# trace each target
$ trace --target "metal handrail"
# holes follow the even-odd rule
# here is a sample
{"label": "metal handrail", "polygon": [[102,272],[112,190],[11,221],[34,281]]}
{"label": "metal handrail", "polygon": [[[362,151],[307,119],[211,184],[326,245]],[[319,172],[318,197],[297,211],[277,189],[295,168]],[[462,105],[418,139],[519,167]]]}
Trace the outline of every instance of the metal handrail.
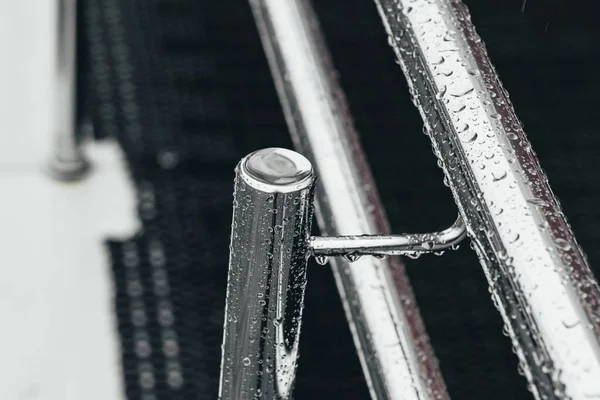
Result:
{"label": "metal handrail", "polygon": [[[466,229],[490,285],[492,297],[501,314],[535,399],[586,399],[600,396],[600,289],[554,195],[471,22],[465,6],[458,0],[374,0],[401,66],[461,215],[457,223]],[[337,83],[315,15],[308,0],[250,0],[295,147],[311,161],[317,178],[315,196],[318,223],[326,238],[313,237],[303,251],[322,257],[344,255],[330,260],[371,395],[375,399],[449,399],[448,395],[416,307],[414,297],[399,260],[356,256],[424,252],[434,245],[445,245],[462,236],[461,229],[450,229],[441,241],[439,233],[422,236],[391,235],[342,93]],[[276,399],[290,399],[290,392],[277,390],[277,379],[265,385]],[[231,360],[231,365],[241,367],[238,360]],[[256,388],[257,380],[245,382]]]}
{"label": "metal handrail", "polygon": [[451,189],[490,285],[494,301],[500,311],[525,375],[536,398],[551,399],[600,397],[600,289],[552,191],[518,119],[488,57],[481,39],[475,31],[466,8],[460,0],[375,0],[395,52],[399,60]]}

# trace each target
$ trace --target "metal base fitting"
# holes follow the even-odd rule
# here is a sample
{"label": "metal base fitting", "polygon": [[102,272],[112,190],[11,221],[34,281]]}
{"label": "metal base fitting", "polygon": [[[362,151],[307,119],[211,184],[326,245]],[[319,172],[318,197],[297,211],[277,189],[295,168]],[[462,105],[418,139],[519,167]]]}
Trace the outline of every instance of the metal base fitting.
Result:
{"label": "metal base fitting", "polygon": [[91,165],[87,159],[82,154],[81,157],[70,160],[64,160],[57,157],[53,157],[48,164],[47,169],[50,176],[54,179],[59,181],[70,182],[77,181],[87,176],[91,168]]}
{"label": "metal base fitting", "polygon": [[460,217],[449,229],[439,232],[423,234],[310,237],[315,177],[311,163],[299,153],[279,148],[269,148],[252,153],[242,160],[236,170],[228,284],[226,303],[219,398],[223,400],[242,400],[260,398],[283,400],[291,399],[298,354],[298,343],[306,283],[307,259],[313,254],[320,264],[324,264],[329,256],[343,256],[352,261],[363,255],[382,257],[388,255],[432,253],[455,247],[466,235],[465,225]]}

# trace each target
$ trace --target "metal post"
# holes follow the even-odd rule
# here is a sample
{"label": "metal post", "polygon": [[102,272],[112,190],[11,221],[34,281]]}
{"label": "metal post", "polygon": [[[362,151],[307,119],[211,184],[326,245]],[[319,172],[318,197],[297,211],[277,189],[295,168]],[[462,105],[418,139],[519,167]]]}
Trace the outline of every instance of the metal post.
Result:
{"label": "metal post", "polygon": [[251,153],[240,162],[236,171],[229,271],[224,329],[219,396],[220,400],[240,400],[260,398],[279,400],[290,400],[294,382],[305,287],[310,229],[313,210],[313,197],[315,177],[311,164],[306,158],[290,150],[271,148]]}
{"label": "metal post", "polygon": [[77,0],[57,0],[57,16],[56,35],[57,43],[55,99],[54,103],[56,120],[53,132],[54,139],[51,158],[49,164],[50,175],[55,179],[63,181],[72,181],[80,179],[89,171],[89,165],[76,138],[76,46],[76,32]]}

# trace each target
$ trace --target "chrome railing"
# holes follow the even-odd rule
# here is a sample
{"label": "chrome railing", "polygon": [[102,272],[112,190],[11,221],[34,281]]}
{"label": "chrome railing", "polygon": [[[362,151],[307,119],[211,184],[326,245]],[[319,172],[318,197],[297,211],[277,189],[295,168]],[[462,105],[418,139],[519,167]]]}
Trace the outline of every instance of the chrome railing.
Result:
{"label": "chrome railing", "polygon": [[[599,288],[553,194],[465,8],[459,0],[374,0],[388,33],[390,43],[407,78],[413,99],[421,114],[436,155],[454,197],[460,217],[450,230],[424,235],[389,235],[389,228],[326,49],[315,14],[307,0],[250,0],[296,149],[313,164],[309,169],[301,155],[271,148],[248,156],[238,166],[235,200],[220,393],[221,399],[291,399],[301,315],[306,258],[314,253],[323,264],[331,254],[331,263],[372,398],[377,399],[449,399],[400,260],[373,256],[429,252],[453,246],[467,231],[490,285],[493,300],[501,314],[535,399],[579,399],[600,398],[600,334]],[[315,192],[317,220],[325,238],[309,238],[310,195],[286,205],[287,192],[309,190],[293,179],[274,185],[272,179],[297,176],[298,170],[317,177]],[[269,186],[253,186],[254,193],[241,192],[240,182],[254,179]],[[258,172],[248,174],[247,165],[259,154],[263,163]]]}

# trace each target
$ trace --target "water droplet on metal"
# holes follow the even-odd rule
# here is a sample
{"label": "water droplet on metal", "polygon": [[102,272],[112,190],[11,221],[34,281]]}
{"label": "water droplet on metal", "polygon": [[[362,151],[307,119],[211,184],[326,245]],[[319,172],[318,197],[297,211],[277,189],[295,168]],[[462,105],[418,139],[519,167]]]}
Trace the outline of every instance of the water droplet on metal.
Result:
{"label": "water droplet on metal", "polygon": [[[463,143],[469,143],[474,142],[477,138],[478,137],[477,133],[471,130],[466,130],[466,131],[459,135],[460,139]],[[468,125],[467,124],[467,129],[468,129]]]}
{"label": "water droplet on metal", "polygon": [[329,259],[329,257],[325,256],[316,256],[315,259],[316,263],[320,265],[324,265],[328,263]]}
{"label": "water droplet on metal", "polygon": [[431,62],[434,65],[439,65],[445,62],[445,60],[443,56],[439,55],[436,59]]}
{"label": "water droplet on metal", "polygon": [[466,88],[458,88],[450,92],[450,95],[454,97],[462,97],[467,95],[473,92],[474,91],[474,87],[470,86],[472,87]]}
{"label": "water droplet on metal", "polygon": [[542,199],[538,198],[530,198],[532,199],[527,199],[527,202],[534,205],[542,207],[548,206],[548,203]]}
{"label": "water droplet on metal", "polygon": [[507,176],[507,174],[506,170],[502,169],[497,169],[492,172],[492,176],[494,181],[499,181],[503,179]]}
{"label": "water droplet on metal", "polygon": [[557,238],[555,241],[556,244],[558,248],[564,251],[568,251],[571,250],[571,244],[566,240],[561,238]]}
{"label": "water droplet on metal", "polygon": [[513,231],[509,231],[508,234],[508,241],[509,243],[513,243],[517,241],[520,237],[519,233]]}
{"label": "water droplet on metal", "polygon": [[361,256],[357,254],[353,253],[348,254],[344,255],[344,258],[350,262],[354,262],[358,260]]}
{"label": "water droplet on metal", "polygon": [[442,86],[435,95],[436,99],[441,100],[444,96],[446,92],[446,86]]}

